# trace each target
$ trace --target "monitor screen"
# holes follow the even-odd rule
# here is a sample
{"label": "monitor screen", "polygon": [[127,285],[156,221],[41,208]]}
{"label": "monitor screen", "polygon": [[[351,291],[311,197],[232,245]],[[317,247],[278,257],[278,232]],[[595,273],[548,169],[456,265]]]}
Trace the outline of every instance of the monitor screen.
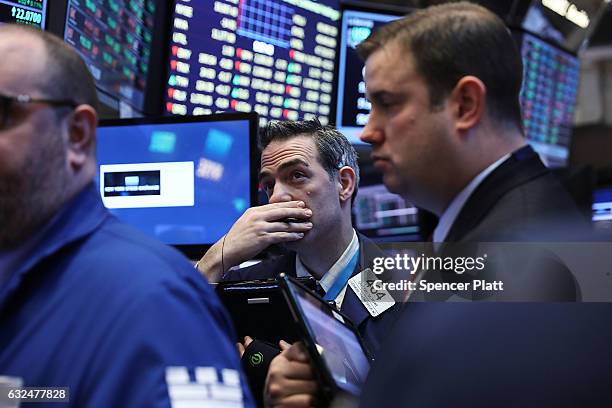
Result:
{"label": "monitor screen", "polygon": [[119,218],[167,244],[199,246],[212,244],[225,234],[242,213],[255,203],[256,184],[253,180],[255,149],[254,143],[257,127],[257,116],[253,114],[226,114],[201,117],[114,120],[101,122],[97,138],[98,181],[104,205]]}
{"label": "monitor screen", "polygon": [[547,165],[553,167],[565,166],[568,161],[569,150],[579,79],[580,62],[577,57],[532,35],[526,33],[522,35],[521,47],[524,69],[523,83],[520,95],[526,136]]}
{"label": "monitor screen", "polygon": [[130,112],[143,112],[145,101],[144,97],[153,37],[154,16],[156,11],[156,0],[68,0],[64,32],[64,40],[74,47],[83,58],[96,81],[101,102],[115,111],[120,112],[122,117],[133,116]]}
{"label": "monitor screen", "polygon": [[389,192],[382,183],[381,184],[365,185],[359,186],[358,192],[353,205],[353,212],[356,228],[365,235],[379,241],[395,241],[400,240],[411,241],[419,239],[419,224],[417,208],[399,195]]}
{"label": "monitor screen", "polygon": [[324,125],[329,122],[332,99],[337,37],[340,16],[338,0],[301,1],[296,0],[216,0],[209,2],[194,2],[175,0],[169,56],[165,109],[167,114],[196,115],[222,111],[258,112],[262,124],[271,119],[284,120],[308,119],[317,116]]}
{"label": "monitor screen", "polygon": [[0,0],[0,23],[12,23],[28,25],[44,29],[45,27],[47,7],[47,0],[16,0],[12,1],[8,0]]}
{"label": "monitor screen", "polygon": [[612,186],[595,190],[593,199],[592,210],[592,219],[597,229],[601,229],[612,230]]}
{"label": "monitor screen", "polygon": [[363,127],[367,122],[371,104],[365,99],[365,85],[363,77],[364,64],[357,54],[356,49],[357,45],[368,37],[376,28],[400,17],[399,15],[348,10],[344,10],[342,18],[338,70],[338,92],[336,112],[336,126],[353,143],[363,143],[358,139]]}

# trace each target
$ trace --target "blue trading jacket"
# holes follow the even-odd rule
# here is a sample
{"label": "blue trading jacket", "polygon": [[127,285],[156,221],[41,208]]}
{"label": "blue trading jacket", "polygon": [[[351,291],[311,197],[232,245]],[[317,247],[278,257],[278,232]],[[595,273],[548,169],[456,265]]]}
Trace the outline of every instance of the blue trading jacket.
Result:
{"label": "blue trading jacket", "polygon": [[50,387],[69,387],[71,407],[158,407],[178,406],[182,403],[233,407],[252,406],[252,401],[240,368],[237,352],[231,341],[234,337],[229,319],[209,285],[179,253],[121,223],[104,208],[93,183],[67,205],[54,220],[28,261],[15,271],[0,289],[0,376],[19,377],[25,386]]}

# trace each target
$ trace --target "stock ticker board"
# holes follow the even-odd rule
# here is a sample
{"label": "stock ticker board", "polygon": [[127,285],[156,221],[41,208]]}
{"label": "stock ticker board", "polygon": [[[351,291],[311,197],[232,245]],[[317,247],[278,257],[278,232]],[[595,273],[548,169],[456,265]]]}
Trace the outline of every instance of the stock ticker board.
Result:
{"label": "stock ticker board", "polygon": [[10,1],[0,0],[0,23],[14,23],[35,26],[35,27],[44,28],[45,24],[47,4],[47,0],[20,0]]}
{"label": "stock ticker board", "polygon": [[198,2],[176,0],[173,11],[169,66],[165,99],[166,114],[193,115],[224,111],[258,112],[264,125],[268,120],[292,120],[318,117],[324,125],[329,122],[340,12],[338,0],[307,1],[299,0],[215,0],[211,2]]}
{"label": "stock ticker board", "polygon": [[82,56],[95,79],[99,89],[109,95],[116,103],[123,102],[139,111],[143,111],[145,90],[153,35],[154,17],[156,8],[154,0],[68,0],[64,40],[73,46]]}
{"label": "stock ticker board", "polygon": [[524,77],[520,97],[523,113],[526,136],[535,149],[542,157],[547,165],[554,167],[565,166],[568,160],[570,141],[580,73],[580,63],[577,57],[532,35],[525,33],[522,38],[521,50],[524,66]]}

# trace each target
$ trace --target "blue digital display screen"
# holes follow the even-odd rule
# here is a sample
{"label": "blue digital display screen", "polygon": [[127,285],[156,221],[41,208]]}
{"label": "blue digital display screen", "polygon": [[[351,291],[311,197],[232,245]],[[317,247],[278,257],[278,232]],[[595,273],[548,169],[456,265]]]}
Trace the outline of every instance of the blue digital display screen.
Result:
{"label": "blue digital display screen", "polygon": [[251,168],[250,140],[254,138],[249,119],[228,121],[121,125],[102,125],[98,130],[97,152],[98,160],[98,183],[104,204],[117,217],[150,235],[170,245],[204,245],[213,243],[223,236],[246,209],[251,206]]}
{"label": "blue digital display screen", "polygon": [[605,222],[612,223],[612,187],[598,189],[594,193],[594,198],[592,206],[593,214],[591,219],[595,222]]}

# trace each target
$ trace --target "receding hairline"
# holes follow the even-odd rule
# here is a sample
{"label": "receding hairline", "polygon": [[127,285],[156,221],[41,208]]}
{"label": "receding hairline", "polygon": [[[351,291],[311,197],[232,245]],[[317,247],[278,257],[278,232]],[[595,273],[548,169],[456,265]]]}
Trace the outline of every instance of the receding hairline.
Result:
{"label": "receding hairline", "polygon": [[[47,97],[64,99],[68,98],[76,104],[86,104],[97,110],[99,109],[99,101],[95,81],[84,60],[75,49],[58,37],[48,32],[43,31],[30,27],[13,25],[4,27],[4,31],[0,31],[1,34],[8,33],[16,33],[23,37],[27,38],[27,34],[37,38],[42,42],[44,57],[40,58],[44,72],[39,72],[29,82]],[[34,44],[28,40],[23,44]]]}
{"label": "receding hairline", "polygon": [[39,65],[32,64],[28,64],[31,70],[33,66],[38,69],[34,72],[28,73],[33,77],[36,82],[30,85],[34,86],[38,89],[44,89],[46,82],[50,77],[50,69],[45,69],[48,65],[50,56],[48,47],[45,41],[35,29],[27,26],[21,26],[13,24],[5,24],[0,26],[0,36],[3,36],[7,34],[12,34],[16,35],[17,45],[21,42],[28,45],[28,47],[23,47],[23,55],[26,57],[31,54],[32,47],[32,43],[27,43],[31,38],[36,41],[42,52],[43,61],[37,60]]}

